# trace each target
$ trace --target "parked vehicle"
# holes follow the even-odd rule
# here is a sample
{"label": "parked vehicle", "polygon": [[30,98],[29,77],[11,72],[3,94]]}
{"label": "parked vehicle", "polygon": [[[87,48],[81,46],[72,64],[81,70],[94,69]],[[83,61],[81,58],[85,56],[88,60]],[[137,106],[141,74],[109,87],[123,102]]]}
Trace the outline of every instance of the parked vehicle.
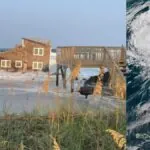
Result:
{"label": "parked vehicle", "polygon": [[83,85],[84,86],[81,86],[79,91],[81,95],[85,95],[85,98],[88,98],[88,95],[92,95],[95,87],[96,85],[97,80],[98,76],[94,76],[90,77],[87,81],[86,79],[85,81]]}
{"label": "parked vehicle", "polygon": [[[88,95],[92,95],[94,91],[94,89],[96,85],[98,77],[99,76],[93,76],[91,77],[87,80],[85,81],[83,86],[81,86],[79,91],[81,95],[85,95],[85,98],[88,98]],[[106,73],[105,71],[103,78],[101,80],[103,84],[104,87],[108,87],[108,85],[110,78],[110,74],[108,70]]]}

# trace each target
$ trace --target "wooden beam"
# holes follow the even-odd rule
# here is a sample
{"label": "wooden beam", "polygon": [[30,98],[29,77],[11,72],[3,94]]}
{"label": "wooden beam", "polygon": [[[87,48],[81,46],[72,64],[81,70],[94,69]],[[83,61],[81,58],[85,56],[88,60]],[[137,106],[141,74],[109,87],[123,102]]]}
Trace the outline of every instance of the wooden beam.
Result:
{"label": "wooden beam", "polygon": [[71,79],[71,93],[75,92],[74,91],[74,79]]}

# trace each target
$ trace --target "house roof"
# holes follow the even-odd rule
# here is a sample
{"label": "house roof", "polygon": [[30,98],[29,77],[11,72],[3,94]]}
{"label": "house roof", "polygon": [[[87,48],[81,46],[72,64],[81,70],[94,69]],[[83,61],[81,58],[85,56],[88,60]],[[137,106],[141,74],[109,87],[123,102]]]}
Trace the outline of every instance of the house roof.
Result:
{"label": "house roof", "polygon": [[36,38],[21,38],[32,42],[40,43],[38,44],[50,45],[52,43],[48,40],[44,40]]}

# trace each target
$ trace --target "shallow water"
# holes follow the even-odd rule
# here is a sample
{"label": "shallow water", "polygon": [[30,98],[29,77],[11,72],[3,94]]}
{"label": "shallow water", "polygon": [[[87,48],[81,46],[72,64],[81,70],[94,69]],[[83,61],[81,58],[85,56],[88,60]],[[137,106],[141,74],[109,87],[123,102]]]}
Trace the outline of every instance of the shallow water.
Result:
{"label": "shallow water", "polygon": [[[62,106],[65,107],[73,107],[71,108],[77,110],[98,109],[103,109],[112,110],[119,106],[120,107],[124,107],[125,103],[117,100],[112,97],[111,97],[89,96],[87,100],[85,97],[77,92],[76,92],[72,94],[70,92],[70,87],[69,87],[65,90],[64,91],[61,87],[57,88],[56,88],[55,84],[55,80],[53,77],[49,83],[49,92],[45,94],[41,91],[42,81],[37,81],[37,80],[27,83],[23,81],[17,81],[0,80],[1,84],[0,85],[0,113],[2,113],[5,111],[11,113],[19,113],[24,111],[28,112],[32,112],[35,108],[42,110],[43,112],[49,110],[54,111],[58,109]],[[62,85],[61,81],[59,85]]]}

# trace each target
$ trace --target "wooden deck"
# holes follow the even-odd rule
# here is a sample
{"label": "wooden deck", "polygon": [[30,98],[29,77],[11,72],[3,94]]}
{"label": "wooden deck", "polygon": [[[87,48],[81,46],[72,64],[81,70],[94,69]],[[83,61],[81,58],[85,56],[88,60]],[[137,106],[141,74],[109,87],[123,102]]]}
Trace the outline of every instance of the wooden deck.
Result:
{"label": "wooden deck", "polygon": [[57,50],[57,64],[63,65],[67,65],[72,66],[76,64],[79,60],[82,64],[82,67],[100,67],[98,66],[103,65],[109,60],[106,60],[107,54],[108,52],[112,58],[116,63],[117,64],[120,62],[124,62],[125,64],[125,49],[121,47],[105,47],[83,46],[75,46],[73,47],[58,47]]}
{"label": "wooden deck", "polygon": [[[67,46],[63,47],[57,47],[56,54],[57,52],[57,58],[56,56],[58,67],[62,67],[62,71],[63,73],[63,68],[67,68],[69,67],[72,71],[76,64],[80,63],[81,65],[81,67],[99,67],[103,66],[108,67],[111,74],[110,88],[114,91],[114,95],[119,98],[125,99],[126,89],[125,90],[126,85],[126,81],[124,76],[119,67],[125,67],[126,65],[126,52],[124,47],[109,47],[87,46]],[[65,74],[61,74],[64,78],[65,81]]]}

